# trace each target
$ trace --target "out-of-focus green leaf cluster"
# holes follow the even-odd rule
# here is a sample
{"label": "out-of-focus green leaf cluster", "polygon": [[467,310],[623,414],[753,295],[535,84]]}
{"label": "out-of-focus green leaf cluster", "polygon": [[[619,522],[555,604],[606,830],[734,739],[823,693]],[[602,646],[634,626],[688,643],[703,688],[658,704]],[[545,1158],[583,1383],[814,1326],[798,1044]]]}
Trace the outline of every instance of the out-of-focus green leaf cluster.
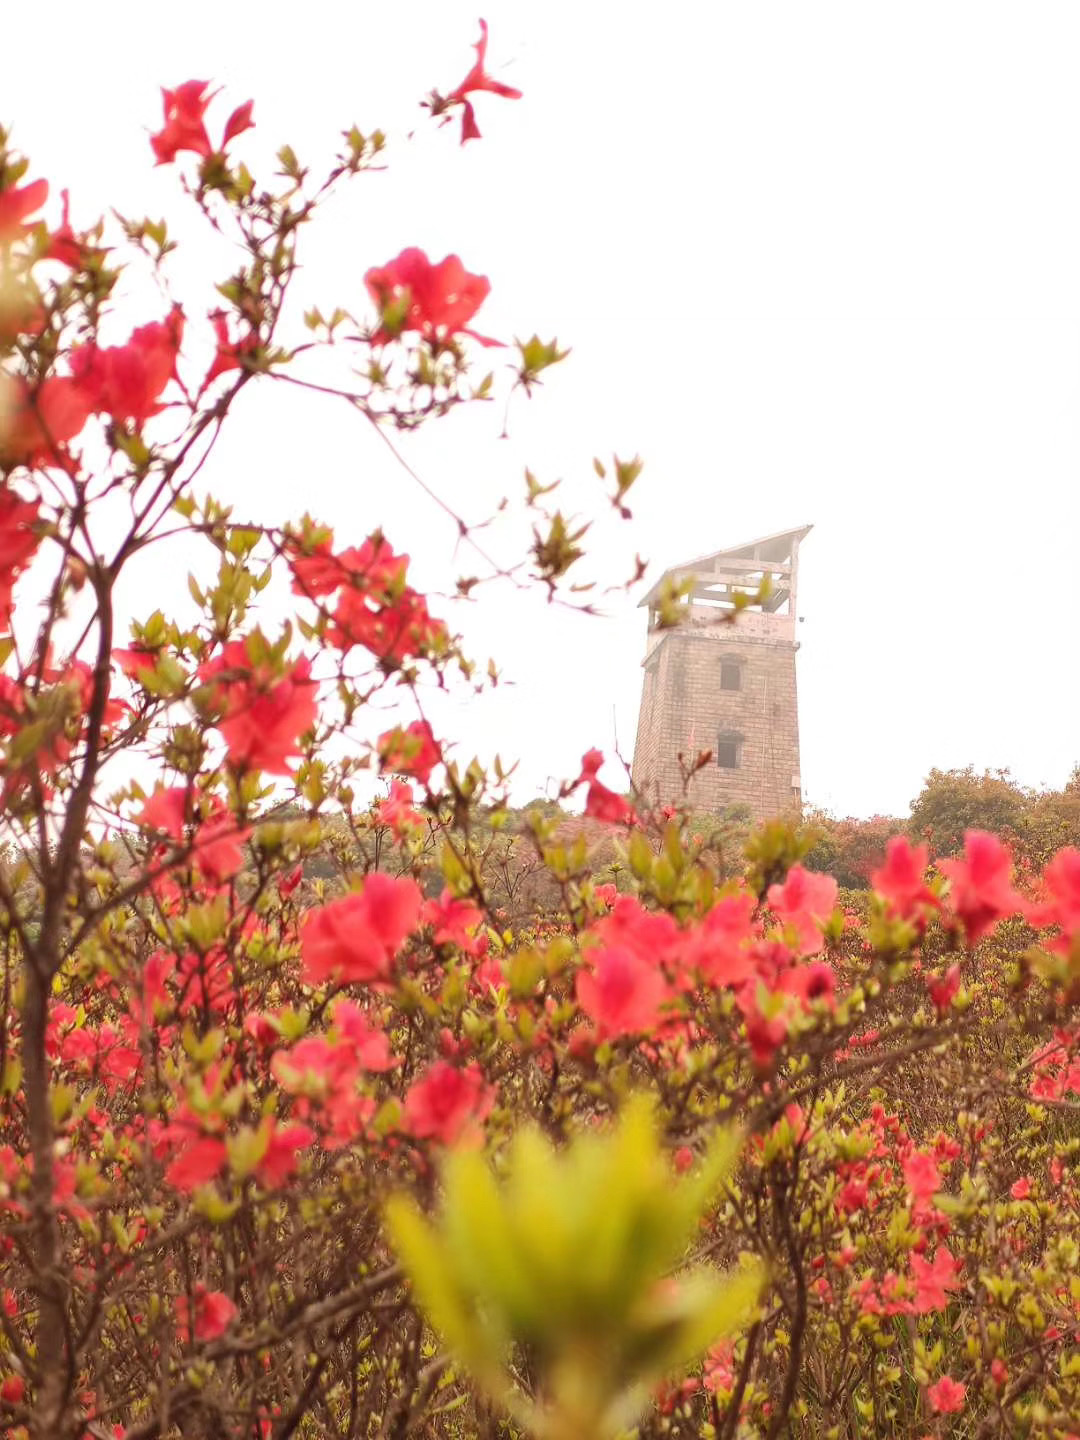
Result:
{"label": "out-of-focus green leaf cluster", "polygon": [[[387,1207],[390,1232],[417,1294],[432,1323],[481,1383],[540,1434],[554,1438],[610,1435],[633,1420],[653,1386],[745,1323],[756,1305],[763,1278],[759,1264],[725,1275],[705,1265],[675,1275],[719,1186],[735,1161],[741,1141],[735,1130],[718,1131],[706,1155],[690,1173],[676,1179],[669,1155],[659,1143],[652,1103],[641,1095],[627,1103],[617,1124],[604,1131],[579,1135],[559,1150],[535,1129],[525,1129],[513,1140],[498,1177],[483,1154],[469,1148],[450,1153],[442,1169],[443,1209],[436,1222],[426,1219],[411,1199],[396,1196]],[[507,1366],[513,1345],[526,1347],[530,1373],[539,1377],[538,1401],[529,1405],[510,1380]]]}

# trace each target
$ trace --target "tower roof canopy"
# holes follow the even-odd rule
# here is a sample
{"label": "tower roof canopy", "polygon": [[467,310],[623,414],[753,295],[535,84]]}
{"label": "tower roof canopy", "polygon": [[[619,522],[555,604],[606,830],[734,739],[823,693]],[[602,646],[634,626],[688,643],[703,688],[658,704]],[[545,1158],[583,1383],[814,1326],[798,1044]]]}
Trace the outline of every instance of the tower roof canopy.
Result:
{"label": "tower roof canopy", "polygon": [[650,606],[669,582],[679,583],[692,576],[707,584],[738,571],[748,575],[755,571],[768,571],[775,566],[790,570],[797,545],[813,529],[811,524],[761,537],[690,560],[665,570],[641,602],[641,606]]}

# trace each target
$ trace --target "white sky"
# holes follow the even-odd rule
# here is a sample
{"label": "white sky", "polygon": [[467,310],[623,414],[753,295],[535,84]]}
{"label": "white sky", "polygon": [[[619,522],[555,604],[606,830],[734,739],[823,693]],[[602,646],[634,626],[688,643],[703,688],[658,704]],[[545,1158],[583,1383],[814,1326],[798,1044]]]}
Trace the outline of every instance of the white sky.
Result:
{"label": "white sky", "polygon": [[[46,32],[37,5],[4,0],[0,116],[55,187],[70,186],[76,225],[111,205],[130,213],[186,217],[171,169],[153,170],[146,135],[160,124],[159,84],[211,77],[228,91],[211,112],[211,134],[234,104],[254,95],[258,129],[235,147],[254,167],[286,139],[311,163],[328,155],[349,123],[388,131],[390,173],[361,180],[326,216],[305,250],[311,299],[361,308],[363,270],[413,243],[491,277],[493,293],[475,323],[485,334],[557,336],[575,351],[531,404],[516,404],[503,442],[501,406],[432,427],[407,448],[411,460],[454,506],[479,519],[502,492],[518,497],[525,462],[545,481],[565,475],[570,503],[600,512],[593,454],[643,455],[633,526],[597,526],[598,562],[609,580],[625,578],[636,549],[661,567],[771,531],[813,522],[802,556],[799,683],[805,796],[842,814],[904,811],[931,765],[1009,766],[1022,782],[1060,785],[1080,755],[1080,487],[1077,482],[1080,379],[1080,11],[1071,3],[670,3],[660,6],[488,0],[491,70],[526,93],[520,102],[477,97],[483,140],[459,148],[457,124],[438,131],[415,103],[433,86],[450,89],[470,65],[478,10],[457,0],[285,4],[195,0],[177,6],[53,0]],[[645,633],[636,595],[593,621],[483,590],[477,604],[445,612],[480,657],[494,652],[514,686],[457,707],[446,723],[469,754],[521,756],[520,798],[571,772],[589,745],[632,753]],[[248,395],[206,479],[252,518],[283,520],[307,506],[352,541],[381,523],[431,589],[474,566],[450,561],[454,533],[352,414],[268,387]],[[232,257],[203,248],[177,266],[178,290],[199,313],[184,276],[228,274]],[[155,574],[154,604],[184,594],[183,577]]]}

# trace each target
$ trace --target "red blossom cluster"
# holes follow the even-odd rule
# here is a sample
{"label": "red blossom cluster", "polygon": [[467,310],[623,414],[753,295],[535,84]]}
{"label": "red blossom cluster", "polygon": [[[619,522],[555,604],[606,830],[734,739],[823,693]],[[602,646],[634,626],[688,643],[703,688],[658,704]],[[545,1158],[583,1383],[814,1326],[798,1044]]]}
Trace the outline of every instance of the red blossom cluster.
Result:
{"label": "red blossom cluster", "polygon": [[[75,659],[57,667],[47,655],[42,666],[37,693],[30,697],[26,688],[0,670],[0,745],[7,741],[6,754],[0,749],[0,803],[8,802],[35,789],[46,799],[54,793],[53,782],[59,771],[69,763],[88,733],[90,702],[99,683],[87,662]],[[110,697],[106,682],[100,710],[100,735],[107,740],[129,711],[127,703]]]}
{"label": "red blossom cluster", "polygon": [[423,720],[411,722],[407,727],[396,727],[380,735],[376,744],[383,773],[396,773],[414,778],[422,785],[427,785],[435,768],[442,762],[442,756],[429,722]]}
{"label": "red blossom cluster", "polygon": [[70,351],[71,375],[52,375],[34,387],[22,378],[11,382],[5,401],[7,413],[0,428],[0,463],[31,467],[72,466],[66,447],[81,434],[92,414],[106,415],[119,424],[131,424],[138,428],[163,409],[161,397],[170,381],[177,378],[176,365],[184,328],[183,312],[176,306],[165,320],[138,327],[124,345],[102,348],[93,343],[77,346]]}
{"label": "red blossom cluster", "polygon": [[226,122],[221,143],[216,147],[212,146],[205,126],[204,115],[214,95],[208,93],[209,81],[189,80],[170,90],[163,88],[164,127],[151,137],[151,145],[157,164],[171,163],[181,151],[193,153],[205,159],[216,153],[222,154],[232,139],[253,126],[253,101],[247,101],[233,110]]}
{"label": "red blossom cluster", "polygon": [[289,762],[302,754],[301,737],[314,726],[318,713],[310,660],[304,656],[294,662],[278,661],[258,652],[265,649],[257,637],[229,642],[219,654],[199,667],[199,678],[210,687],[210,704],[221,714],[217,725],[225,742],[229,763],[237,769],[259,769],[271,774],[290,774]]}
{"label": "red blossom cluster", "polygon": [[411,246],[383,266],[369,269],[364,278],[370,297],[380,313],[381,323],[374,337],[376,344],[386,344],[408,331],[416,332],[433,344],[441,345],[455,335],[466,335],[486,346],[500,346],[502,342],[483,336],[468,328],[468,324],[490,292],[490,284],[486,277],[468,273],[457,255],[449,255],[437,264],[432,263],[423,250]]}
{"label": "red blossom cluster", "polygon": [[459,1067],[444,1061],[436,1061],[425,1074],[410,1087],[404,1101],[404,1121],[410,1133],[420,1139],[434,1140],[444,1145],[454,1145],[469,1135],[479,1137],[482,1123],[493,1107],[496,1091],[485,1082],[483,1071],[475,1064]]}
{"label": "red blossom cluster", "polygon": [[694,990],[699,983],[711,988],[732,988],[756,1062],[768,1066],[799,1010],[819,1000],[831,1005],[836,979],[827,962],[802,963],[802,957],[818,952],[824,944],[820,927],[832,911],[822,906],[835,897],[835,883],[829,877],[811,876],[794,866],[785,885],[770,893],[770,904],[799,935],[799,946],[793,951],[771,936],[749,893],[724,896],[698,924],[681,929],[669,915],[647,911],[628,895],[618,898],[610,915],[599,918],[590,929],[598,943],[585,951],[586,965],[577,978],[577,999],[584,1013],[595,1023],[598,1039],[654,1032],[663,1022],[666,1029],[678,1024],[678,997]]}
{"label": "red blossom cluster", "polygon": [[361,889],[308,913],[302,933],[303,972],[308,982],[317,984],[331,978],[347,982],[388,980],[395,956],[418,921],[423,898],[418,886],[410,878],[393,878],[377,873],[368,876]]}
{"label": "red blossom cluster", "polygon": [[376,812],[379,823],[387,826],[400,838],[422,823],[422,817],[414,808],[414,797],[411,787],[406,783],[395,779],[391,780],[389,794],[378,802]]}
{"label": "red blossom cluster", "polygon": [[384,664],[400,665],[409,660],[442,652],[449,642],[445,624],[429,614],[425,597],[406,583],[408,556],[395,555],[387,541],[377,533],[362,544],[334,555],[327,540],[311,553],[293,553],[290,558],[294,592],[324,604],[328,622],[325,639],[345,653],[358,644],[365,646]]}
{"label": "red blossom cluster", "polygon": [[194,863],[203,879],[211,885],[221,885],[239,873],[244,863],[244,843],[250,835],[250,827],[238,827],[219,796],[213,795],[196,819],[196,797],[187,786],[158,788],[147,800],[138,819],[144,829],[164,834],[179,848],[188,839]]}

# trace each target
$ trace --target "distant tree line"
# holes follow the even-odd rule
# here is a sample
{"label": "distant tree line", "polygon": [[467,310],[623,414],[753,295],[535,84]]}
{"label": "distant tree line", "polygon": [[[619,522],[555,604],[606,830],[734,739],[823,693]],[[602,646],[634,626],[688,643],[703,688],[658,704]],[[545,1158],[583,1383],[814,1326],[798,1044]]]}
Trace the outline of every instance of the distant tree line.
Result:
{"label": "distant tree line", "polygon": [[841,886],[853,889],[868,888],[871,871],[881,864],[888,838],[900,833],[929,845],[932,859],[950,857],[962,852],[964,832],[971,829],[989,831],[1009,843],[1021,867],[1040,868],[1055,851],[1065,846],[1080,846],[1080,765],[1075,768],[1062,790],[1039,790],[1021,785],[1005,770],[978,771],[970,767],[950,770],[932,769],[906,817],[877,815],[869,818],[838,818],[823,811],[812,811],[805,818],[818,834],[805,863],[813,870],[833,875]]}

